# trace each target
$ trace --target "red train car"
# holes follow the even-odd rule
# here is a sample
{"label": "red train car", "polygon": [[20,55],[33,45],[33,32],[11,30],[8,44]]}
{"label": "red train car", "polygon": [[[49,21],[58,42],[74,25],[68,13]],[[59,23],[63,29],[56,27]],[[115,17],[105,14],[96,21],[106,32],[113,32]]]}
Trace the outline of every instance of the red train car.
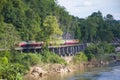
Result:
{"label": "red train car", "polygon": [[[67,45],[78,44],[79,42],[79,40],[75,39],[73,40],[63,40],[59,41],[61,40],[57,41],[49,41],[51,42],[48,44],[52,45],[56,45],[54,44],[61,45]],[[26,41],[19,43],[19,47],[39,47],[44,45],[44,42],[42,41],[39,42],[31,41],[24,42]]]}

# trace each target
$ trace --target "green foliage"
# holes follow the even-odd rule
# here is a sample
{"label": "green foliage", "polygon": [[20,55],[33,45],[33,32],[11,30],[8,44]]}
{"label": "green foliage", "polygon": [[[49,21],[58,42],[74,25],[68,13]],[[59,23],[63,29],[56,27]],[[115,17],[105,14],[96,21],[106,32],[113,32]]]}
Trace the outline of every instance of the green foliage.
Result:
{"label": "green foliage", "polygon": [[20,52],[13,51],[9,52],[11,51],[1,51],[0,54],[0,79],[16,80],[23,80],[23,78],[22,78],[24,74],[25,74],[28,69],[29,71],[30,66],[32,66],[40,63],[42,58],[43,57],[39,54],[31,54],[33,53],[24,54],[18,53]]}
{"label": "green foliage", "polygon": [[28,53],[30,54],[26,55],[30,57],[30,65],[35,65],[40,63],[41,61],[41,55],[37,54]]}
{"label": "green foliage", "polygon": [[[62,32],[62,30],[65,32],[69,32],[73,35],[75,35],[74,31],[78,25],[77,19],[73,16],[70,15],[65,9],[65,8],[58,5],[56,0],[1,0],[0,3],[1,4],[0,7],[0,23],[2,22],[6,23],[10,23],[10,24],[14,25],[15,29],[19,32],[19,36],[20,36],[22,40],[41,40],[44,36],[49,35],[49,30],[53,29],[53,27],[51,27],[48,29],[48,33],[45,31],[44,30],[46,26],[45,23],[46,25],[45,20],[46,22],[45,18],[49,18],[48,21],[53,23],[49,23],[53,25],[50,26],[54,26],[54,28],[53,33],[57,34],[61,34]],[[61,27],[56,27],[59,26]],[[61,30],[59,29],[63,29]]]}
{"label": "green foliage", "polygon": [[[9,32],[12,33],[12,32],[17,33],[15,32],[16,30],[19,34],[19,38],[20,36],[23,41],[30,40],[47,40],[54,36],[54,38],[56,34],[61,35],[63,30],[64,33],[69,33],[75,38],[80,39],[81,42],[92,42],[105,41],[110,42],[112,41],[114,37],[119,37],[120,35],[119,30],[120,32],[120,23],[114,19],[114,18],[111,14],[107,14],[107,16],[103,17],[101,12],[100,11],[96,12],[94,12],[89,16],[85,19],[81,19],[77,17],[72,16],[67,12],[65,8],[58,5],[56,0],[1,0],[0,3],[0,28],[1,26],[0,35],[0,43],[4,42],[5,43],[10,42],[3,36],[8,35],[10,38]],[[5,31],[4,30],[4,26],[13,26],[15,31],[6,31],[4,34],[1,30]],[[2,46],[3,47],[7,47],[6,46],[1,44]],[[5,28],[8,29],[8,27]],[[12,36],[10,39],[11,40]],[[63,36],[65,36],[64,34]],[[13,39],[14,41],[14,38]]]}
{"label": "green foliage", "polygon": [[87,61],[88,59],[86,55],[84,54],[86,53],[80,52],[78,54],[74,56],[73,61],[76,63],[84,61]]}
{"label": "green foliage", "polygon": [[15,80],[23,80],[22,75],[22,74],[24,70],[23,66],[19,64],[8,64],[4,66],[2,63],[2,65],[3,69],[2,67],[0,78],[2,79]]}
{"label": "green foliage", "polygon": [[[60,28],[59,29],[59,25],[55,16],[47,16],[44,21],[43,24],[44,28],[43,29],[45,38],[42,38],[46,40],[51,38],[51,36],[56,34],[57,35],[62,35],[62,32]],[[46,38],[48,39],[45,39]]]}
{"label": "green foliage", "polygon": [[48,51],[49,50],[44,50],[42,53],[42,61],[46,63],[55,63],[66,64],[65,60],[60,57],[56,54]]}
{"label": "green foliage", "polygon": [[6,51],[1,52],[3,51],[1,51],[0,56],[0,79],[4,79],[13,80],[22,80],[22,75],[25,71],[25,69],[23,65],[16,63],[14,64],[10,62],[10,59],[13,57],[9,56],[10,52]]}
{"label": "green foliage", "polygon": [[0,57],[7,57],[9,60],[11,58],[11,54],[10,51],[6,50],[4,51],[0,51]]}
{"label": "green foliage", "polygon": [[97,45],[91,43],[84,51],[86,54],[95,54],[93,55],[97,54],[97,49],[98,49]]}
{"label": "green foliage", "polygon": [[[69,33],[76,38],[80,39],[80,42],[96,42],[96,44],[93,44],[86,48],[84,52],[88,58],[88,60],[90,60],[96,57],[96,56],[103,55],[103,53],[110,53],[115,49],[112,46],[104,42],[110,42],[116,37],[120,38],[120,23],[114,19],[114,17],[110,14],[104,17],[106,18],[103,17],[101,12],[100,11],[92,13],[89,17],[85,19],[81,19],[77,17],[72,16],[66,11],[64,7],[59,6],[56,2],[56,0],[0,0],[0,49],[13,49],[15,44],[19,41],[22,40],[26,41],[27,40],[35,40],[40,41],[38,40],[46,41],[52,38],[58,38],[58,35],[62,35],[63,31],[65,33]],[[2,74],[3,75],[5,76],[10,74],[12,75],[8,76],[7,77],[10,80],[19,79],[16,77],[21,77],[21,72],[20,74],[18,69],[14,73],[13,68],[16,68],[15,65],[17,66],[21,65],[26,70],[28,70],[31,65],[34,65],[39,63],[42,61],[48,63],[55,63],[66,64],[66,62],[57,55],[48,51],[43,51],[42,55],[34,54],[21,54],[17,52],[1,51],[0,53],[0,79]],[[78,59],[75,60],[86,60],[85,55],[81,53],[79,53],[76,58]],[[9,70],[9,71],[10,72],[6,73],[7,69]],[[103,43],[99,43],[100,40]],[[79,57],[83,56],[83,58],[79,58]],[[4,73],[2,72],[1,71],[4,70]],[[20,65],[16,65],[16,63],[18,64]],[[13,69],[12,70],[10,70],[9,69]]]}
{"label": "green foliage", "polygon": [[114,47],[108,43],[106,42],[100,42],[96,44],[92,43],[84,50],[85,53],[88,58],[88,60],[90,60],[95,58],[99,59],[97,58],[101,58],[101,56],[105,54],[109,54],[114,52]]}
{"label": "green foliage", "polygon": [[0,46],[1,44],[0,48],[5,49],[9,49],[14,47],[15,43],[17,43],[20,39],[18,34],[16,30],[15,31],[15,27],[11,24],[9,24],[3,23],[2,29],[0,29]]}
{"label": "green foliage", "polygon": [[6,65],[8,64],[8,58],[6,57],[0,57],[0,63]]}
{"label": "green foliage", "polygon": [[[99,51],[96,53],[104,54],[110,54],[114,52],[115,48],[114,46],[106,42],[100,42],[96,44],[98,45],[97,46]],[[101,50],[101,53],[100,52]]]}
{"label": "green foliage", "polygon": [[87,53],[86,56],[88,57],[88,61],[93,61],[91,60],[95,59],[95,55],[91,53]]}
{"label": "green foliage", "polygon": [[17,52],[11,54],[12,56],[11,62],[14,63],[18,63],[23,65],[26,70],[28,70],[30,66],[32,66],[40,63],[41,61],[41,55],[37,54],[30,53],[26,54],[22,53],[24,54],[21,54]]}
{"label": "green foliage", "polygon": [[[14,48],[14,46],[18,41],[22,40],[26,41],[27,40],[34,40],[41,41],[39,40],[45,41],[49,40],[52,38],[58,38],[58,34],[59,35],[61,36],[63,32],[65,33],[69,33],[74,37],[80,40],[80,42],[96,42],[96,44],[92,44],[87,48],[85,50],[84,53],[83,53],[79,53],[75,58],[75,61],[83,61],[87,59],[86,57],[87,56],[89,61],[90,60],[96,57],[96,56],[103,55],[103,53],[109,53],[113,52],[114,48],[114,47],[104,42],[110,42],[116,37],[120,37],[120,24],[118,21],[114,20],[114,17],[110,14],[104,17],[106,18],[103,17],[101,12],[100,11],[92,13],[92,14],[85,19],[81,19],[77,17],[72,16],[67,12],[65,8],[58,5],[56,0],[0,0],[0,49],[5,49]],[[27,54],[21,54],[17,52],[1,51],[0,54],[0,75],[6,75],[1,72],[5,67],[5,69],[11,68],[13,71],[13,68],[15,68],[16,63],[25,67],[22,67],[26,70],[28,70],[30,66],[32,66],[38,64],[42,61],[48,63],[56,63],[65,64],[67,63],[56,54],[48,51],[45,51],[41,54],[31,54],[33,53]],[[19,73],[19,70],[15,70],[18,72],[11,71],[8,73],[12,76],[14,76],[10,73],[14,73],[15,77],[14,79],[18,79],[17,77],[21,77],[21,73]],[[7,79],[13,79],[12,77],[8,76],[9,78]],[[103,43],[99,43],[100,40]],[[85,56],[84,54],[85,52],[86,56]],[[6,74],[6,70],[4,71]],[[7,65],[6,67],[4,66]]]}
{"label": "green foliage", "polygon": [[[120,25],[118,28],[118,24],[119,26],[120,24],[117,20],[114,20],[113,16],[109,14],[104,18],[102,15],[102,14],[99,10],[98,12],[94,12],[89,16],[85,19],[78,19],[78,23],[79,21],[78,25],[79,25],[78,29],[80,29],[81,33],[81,38],[79,39],[83,41],[81,42],[97,42],[101,41],[106,42],[112,42],[113,39],[117,37],[119,38],[120,34],[119,34],[118,30],[120,30]],[[80,33],[76,34],[79,36],[78,34]]]}

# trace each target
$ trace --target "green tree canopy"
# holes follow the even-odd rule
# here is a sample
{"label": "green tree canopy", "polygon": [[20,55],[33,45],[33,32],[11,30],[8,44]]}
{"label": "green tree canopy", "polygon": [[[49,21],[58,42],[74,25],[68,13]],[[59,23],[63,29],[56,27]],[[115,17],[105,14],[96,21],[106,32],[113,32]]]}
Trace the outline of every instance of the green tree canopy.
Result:
{"label": "green tree canopy", "polygon": [[43,26],[44,36],[45,38],[49,39],[54,35],[62,35],[63,32],[62,31],[59,27],[59,25],[55,16],[47,16],[44,21],[43,24],[44,28]]}
{"label": "green tree canopy", "polygon": [[16,31],[14,26],[11,24],[9,24],[3,23],[3,25],[0,30],[0,48],[5,49],[9,49],[13,47],[19,40],[20,42],[20,38],[17,31]]}

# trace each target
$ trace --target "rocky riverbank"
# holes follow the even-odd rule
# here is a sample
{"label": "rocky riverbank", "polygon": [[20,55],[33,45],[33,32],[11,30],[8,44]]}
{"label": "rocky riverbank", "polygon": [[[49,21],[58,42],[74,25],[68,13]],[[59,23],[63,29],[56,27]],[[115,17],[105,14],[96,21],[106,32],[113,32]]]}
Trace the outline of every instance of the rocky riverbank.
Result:
{"label": "rocky riverbank", "polygon": [[84,69],[96,67],[107,65],[110,63],[107,61],[94,61],[94,60],[90,62],[80,62],[75,64],[72,62],[72,58],[67,58],[68,62],[67,60],[68,64],[67,65],[57,64],[49,64],[51,63],[47,64],[44,64],[36,65],[30,68],[30,71],[24,76],[24,80],[40,80],[49,76],[59,74],[66,74],[71,73],[75,71],[76,71],[80,70],[78,71],[83,72],[86,70]]}
{"label": "rocky riverbank", "polygon": [[98,64],[94,62],[94,65],[93,62],[81,62],[76,64],[70,63],[68,65],[54,64],[49,64],[37,65],[30,68],[30,70],[27,75],[24,76],[24,80],[37,80],[42,79],[48,76],[59,74],[65,74],[63,75],[77,71],[83,72],[86,70],[84,69],[100,66]]}
{"label": "rocky riverbank", "polygon": [[29,72],[27,72],[29,73],[24,76],[24,80],[38,80],[42,78],[46,78],[44,77],[57,74],[66,74],[72,72],[73,72],[79,69],[81,71],[85,69],[86,63],[81,63],[77,64],[70,64],[66,65],[56,64],[50,64],[38,65],[31,67]]}

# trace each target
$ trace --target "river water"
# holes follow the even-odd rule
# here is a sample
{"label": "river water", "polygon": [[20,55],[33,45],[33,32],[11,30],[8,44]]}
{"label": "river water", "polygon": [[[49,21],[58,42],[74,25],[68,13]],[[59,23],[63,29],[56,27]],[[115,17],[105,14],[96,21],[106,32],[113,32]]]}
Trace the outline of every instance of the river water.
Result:
{"label": "river water", "polygon": [[86,72],[83,74],[78,74],[66,79],[67,80],[120,80],[120,66],[116,66],[112,67],[105,67],[99,68],[95,70],[87,72]]}
{"label": "river water", "polygon": [[79,69],[77,72],[65,74],[54,75],[50,77],[43,79],[46,80],[120,80],[120,66],[116,66],[112,67],[104,67],[96,68],[88,69],[88,70],[84,72],[80,72]]}

